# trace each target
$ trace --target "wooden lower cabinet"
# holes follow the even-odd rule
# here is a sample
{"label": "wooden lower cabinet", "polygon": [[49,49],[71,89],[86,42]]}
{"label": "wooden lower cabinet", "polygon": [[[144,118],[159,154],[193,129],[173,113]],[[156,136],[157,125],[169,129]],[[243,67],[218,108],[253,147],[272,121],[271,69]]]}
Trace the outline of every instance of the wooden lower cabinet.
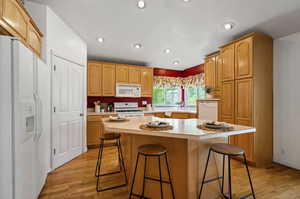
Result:
{"label": "wooden lower cabinet", "polygon": [[89,148],[97,145],[98,143],[99,145],[98,137],[102,134],[102,130],[101,126],[100,121],[88,121],[87,126],[87,144]]}
{"label": "wooden lower cabinet", "polygon": [[106,118],[110,116],[117,116],[113,114],[108,114],[106,115],[98,115],[88,116],[87,127],[87,144],[88,148],[95,148],[97,147],[99,143],[99,139],[98,138],[105,133],[103,126],[102,119],[102,118]]}

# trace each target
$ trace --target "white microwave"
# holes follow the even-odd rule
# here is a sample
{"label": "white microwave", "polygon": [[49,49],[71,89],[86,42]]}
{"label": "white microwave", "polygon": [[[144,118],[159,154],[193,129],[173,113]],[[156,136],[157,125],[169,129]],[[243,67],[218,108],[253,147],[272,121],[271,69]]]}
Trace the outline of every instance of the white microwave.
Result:
{"label": "white microwave", "polygon": [[117,84],[116,87],[116,97],[129,97],[136,98],[141,97],[141,85],[137,84]]}

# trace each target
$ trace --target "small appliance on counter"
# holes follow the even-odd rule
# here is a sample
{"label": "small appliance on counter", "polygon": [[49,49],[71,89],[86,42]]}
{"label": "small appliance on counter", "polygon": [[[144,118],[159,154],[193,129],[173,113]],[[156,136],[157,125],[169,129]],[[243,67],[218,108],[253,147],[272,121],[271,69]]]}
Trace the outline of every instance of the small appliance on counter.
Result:
{"label": "small appliance on counter", "polygon": [[137,84],[117,84],[116,87],[116,97],[129,97],[136,98],[141,97],[141,85]]}
{"label": "small appliance on counter", "polygon": [[218,119],[218,104],[219,100],[217,99],[202,99],[204,100],[199,99],[198,101],[197,99],[197,106],[198,118],[202,120],[206,120],[217,121]]}
{"label": "small appliance on counter", "polygon": [[137,102],[115,102],[114,105],[114,109],[116,113],[121,116],[128,117],[144,116],[144,115],[143,111],[139,109],[138,104]]}

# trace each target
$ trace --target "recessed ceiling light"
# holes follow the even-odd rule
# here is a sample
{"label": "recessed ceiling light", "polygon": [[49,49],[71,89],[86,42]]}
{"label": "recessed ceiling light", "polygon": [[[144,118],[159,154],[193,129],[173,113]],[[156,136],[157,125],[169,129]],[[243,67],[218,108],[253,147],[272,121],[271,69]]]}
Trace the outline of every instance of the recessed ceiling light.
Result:
{"label": "recessed ceiling light", "polygon": [[177,60],[173,62],[174,65],[178,65],[179,63],[179,61]]}
{"label": "recessed ceiling light", "polygon": [[225,30],[229,30],[233,29],[234,25],[233,23],[229,22],[230,23],[225,23],[224,26]]}
{"label": "recessed ceiling light", "polygon": [[100,43],[103,43],[104,42],[104,38],[100,37],[96,40]]}
{"label": "recessed ceiling light", "polygon": [[134,48],[139,49],[143,46],[142,45],[138,43],[136,43],[135,45],[134,43]]}
{"label": "recessed ceiling light", "polygon": [[190,0],[182,0],[185,2],[190,2]]}
{"label": "recessed ceiling light", "polygon": [[163,51],[167,54],[171,52],[171,50],[170,49],[166,49]]}
{"label": "recessed ceiling light", "polygon": [[137,3],[138,8],[142,9],[145,8],[146,4],[145,1],[141,0],[139,0]]}

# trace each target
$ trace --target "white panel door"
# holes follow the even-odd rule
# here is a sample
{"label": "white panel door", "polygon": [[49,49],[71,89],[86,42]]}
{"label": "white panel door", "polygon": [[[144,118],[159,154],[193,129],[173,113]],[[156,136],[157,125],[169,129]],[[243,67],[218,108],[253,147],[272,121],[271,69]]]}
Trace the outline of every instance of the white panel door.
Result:
{"label": "white panel door", "polygon": [[83,123],[83,119],[82,115],[83,111],[83,78],[84,72],[82,67],[70,62],[55,56],[53,56],[53,63],[54,67],[53,76],[53,106],[54,111],[53,116],[53,135],[52,139],[53,151],[53,168],[56,168],[71,160],[82,153]]}

